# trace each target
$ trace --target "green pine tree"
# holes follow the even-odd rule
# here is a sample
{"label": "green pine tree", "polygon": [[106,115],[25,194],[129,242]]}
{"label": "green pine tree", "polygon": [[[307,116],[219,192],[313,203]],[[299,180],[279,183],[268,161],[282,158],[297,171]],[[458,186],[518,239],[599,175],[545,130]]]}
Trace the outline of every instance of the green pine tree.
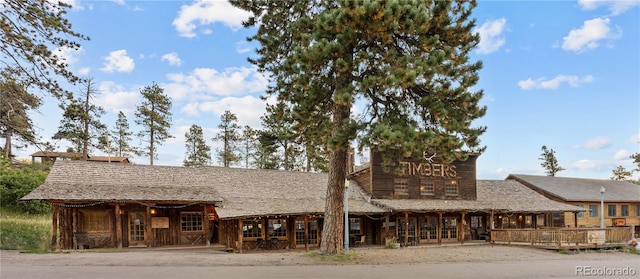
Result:
{"label": "green pine tree", "polygon": [[100,121],[100,117],[106,113],[103,108],[92,103],[92,99],[95,97],[96,93],[94,86],[95,84],[92,79],[88,79],[83,82],[85,90],[79,98],[73,99],[68,105],[62,104],[60,106],[64,111],[58,130],[52,137],[54,139],[65,139],[71,142],[73,148],[82,153],[82,159],[87,161],[90,151],[95,147],[100,148],[100,139],[107,131],[107,127]]}
{"label": "green pine tree", "polygon": [[560,166],[555,156],[555,151],[552,149],[548,149],[544,144],[542,147],[542,152],[540,155],[539,159],[543,161],[540,165],[545,169],[545,173],[549,176],[555,176],[555,174],[566,169]]}
{"label": "green pine tree", "polygon": [[[269,1],[231,0],[232,4],[255,14],[244,23],[246,27],[257,26],[257,33],[250,40],[259,42],[258,57],[250,60],[262,71],[270,74],[271,84],[268,93],[290,104],[293,117],[301,130],[314,129],[319,119],[330,118],[329,128],[317,135],[330,153],[325,218],[320,250],[323,255],[343,252],[343,202],[347,155],[352,141],[357,138],[360,147],[369,147],[383,155],[388,165],[402,157],[421,154],[426,149],[445,160],[464,159],[471,152],[483,152],[478,139],[486,127],[473,127],[472,122],[485,114],[486,108],[478,105],[483,91],[473,91],[482,63],[470,61],[469,54],[479,42],[479,35],[471,31],[476,21],[470,17],[476,2],[459,0],[425,1],[396,1],[378,0],[364,1],[342,0],[316,1]],[[351,114],[356,100],[364,104],[357,118]]]}
{"label": "green pine tree", "polygon": [[220,130],[212,140],[222,142],[223,146],[217,149],[217,157],[224,167],[229,167],[234,164],[240,162],[241,158],[238,145],[241,140],[241,136],[240,131],[241,129],[236,115],[227,110],[221,115],[220,122],[218,126]]}
{"label": "green pine tree", "polygon": [[115,155],[119,157],[124,157],[139,156],[143,153],[140,149],[136,147],[131,145],[130,143],[134,134],[131,130],[128,120],[125,114],[121,111],[119,111],[117,119],[115,123],[114,129],[110,131],[111,136],[109,145],[115,147]]}
{"label": "green pine tree", "polygon": [[168,139],[173,137],[169,132],[171,125],[172,115],[171,111],[172,103],[170,97],[164,94],[164,89],[160,87],[155,82],[150,86],[144,87],[140,92],[143,98],[141,104],[137,106],[135,114],[136,118],[135,123],[144,127],[137,135],[143,140],[149,143],[145,148],[144,154],[149,156],[150,160],[150,165],[153,165],[154,161],[157,157],[156,148]]}
{"label": "green pine tree", "polygon": [[3,149],[4,158],[12,157],[12,149],[24,147],[32,143],[36,143],[36,133],[33,128],[33,124],[28,112],[37,109],[42,103],[40,99],[26,90],[26,87],[8,75],[0,75],[0,91],[4,94],[9,94],[11,98],[4,98],[0,99],[0,136],[5,139],[5,145]]}
{"label": "green pine tree", "polygon": [[185,134],[186,157],[183,162],[183,166],[205,166],[210,164],[211,158],[210,154],[211,148],[207,145],[203,135],[203,131],[201,127],[194,124],[190,128]]}

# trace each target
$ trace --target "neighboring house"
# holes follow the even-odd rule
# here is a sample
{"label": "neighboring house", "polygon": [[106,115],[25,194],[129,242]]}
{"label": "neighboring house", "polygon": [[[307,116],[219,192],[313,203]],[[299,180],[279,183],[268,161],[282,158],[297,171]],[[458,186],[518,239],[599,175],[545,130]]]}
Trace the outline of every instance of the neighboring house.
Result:
{"label": "neighboring house", "polygon": [[[41,200],[53,206],[53,234],[60,249],[75,249],[81,246],[77,235],[88,238],[90,247],[120,247],[219,244],[240,250],[262,247],[270,240],[267,247],[294,248],[317,246],[321,240],[328,174],[271,170],[212,167],[177,167],[122,164],[106,164],[83,161],[56,161],[44,183],[26,196],[22,200]],[[348,205],[350,242],[363,241],[367,244],[384,245],[387,239],[394,238],[406,244],[457,242],[485,237],[488,230],[495,228],[530,228],[550,226],[546,217],[555,212],[581,212],[583,208],[550,200],[513,180],[476,180],[475,156],[464,162],[443,163],[435,158],[401,161],[402,170],[390,171],[381,166],[381,156],[372,156],[371,166],[360,168],[349,176]]]}
{"label": "neighboring house", "polygon": [[[78,160],[82,159],[82,152],[67,152],[45,151],[39,151],[30,155],[32,158],[32,163],[53,163],[57,160]],[[127,157],[107,156],[97,156],[89,155],[87,161],[104,162],[131,163]]]}
{"label": "neighboring house", "polygon": [[[514,174],[507,176],[507,180],[515,180],[543,195],[550,199],[585,208],[587,212],[576,215],[570,214],[556,215],[555,221],[557,226],[578,227],[600,227],[602,209],[604,209],[604,225],[608,227],[635,227],[636,236],[640,235],[640,185],[624,181],[590,179]],[[601,208],[601,190],[603,186],[604,208]]]}

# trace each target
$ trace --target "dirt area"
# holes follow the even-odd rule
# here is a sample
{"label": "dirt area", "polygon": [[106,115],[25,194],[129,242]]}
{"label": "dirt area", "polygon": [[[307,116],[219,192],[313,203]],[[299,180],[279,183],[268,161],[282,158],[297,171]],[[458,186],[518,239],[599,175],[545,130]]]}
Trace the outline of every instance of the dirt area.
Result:
{"label": "dirt area", "polygon": [[574,253],[565,253],[525,247],[498,245],[456,245],[454,246],[420,246],[396,249],[388,249],[379,246],[351,248],[354,256],[351,260],[343,262],[330,260],[309,256],[310,252],[302,250],[254,251],[246,253],[229,253],[217,250],[202,248],[162,250],[144,248],[119,250],[92,250],[42,254],[21,253],[17,251],[0,251],[0,264],[4,266],[8,265],[15,266],[31,265],[50,266],[163,266],[273,266],[296,265],[340,265],[349,264],[372,265],[440,263],[489,262],[504,262],[562,260],[590,261],[595,260],[619,260],[640,259],[638,255],[610,250],[601,251],[597,250]]}

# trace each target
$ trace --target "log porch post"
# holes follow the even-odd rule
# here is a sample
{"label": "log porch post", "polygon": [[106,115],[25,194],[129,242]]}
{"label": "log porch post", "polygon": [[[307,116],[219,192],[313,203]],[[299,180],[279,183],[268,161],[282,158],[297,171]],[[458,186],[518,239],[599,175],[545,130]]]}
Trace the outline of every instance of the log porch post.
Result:
{"label": "log porch post", "polygon": [[442,212],[438,212],[438,217],[437,230],[437,234],[438,244],[440,245],[442,241],[442,222],[443,216]]}
{"label": "log porch post", "polygon": [[[306,214],[304,217],[304,237],[305,245],[304,243],[305,249],[305,251],[309,252],[308,239],[309,235],[308,226],[308,217]],[[295,228],[294,229],[295,231]]]}
{"label": "log porch post", "polygon": [[145,242],[147,246],[147,248],[152,248],[152,243],[153,243],[151,239],[152,238],[152,234],[151,215],[151,208],[150,206],[146,206],[145,223]]}
{"label": "log porch post", "polygon": [[578,214],[580,214],[576,211],[572,212],[574,213],[574,227],[577,228],[578,226]]}
{"label": "log porch post", "polygon": [[461,218],[462,216],[461,227],[461,244],[464,244],[465,234],[465,212],[462,212]]}
{"label": "log porch post", "polygon": [[408,226],[409,226],[408,212],[405,212],[405,220],[404,218],[405,223],[404,242],[405,248],[408,244],[408,234],[409,230]]}
{"label": "log porch post", "polygon": [[238,249],[239,253],[243,253],[243,220],[244,219],[240,218],[238,220],[238,244],[236,248]]}
{"label": "log porch post", "polygon": [[206,246],[210,246],[210,238],[209,236],[211,231],[210,228],[209,213],[209,208],[208,204],[204,204],[204,228],[205,244]]}
{"label": "log porch post", "polygon": [[58,249],[58,207],[57,205],[53,205],[52,210],[52,227],[51,246],[51,250],[53,251],[57,251]]}
{"label": "log porch post", "polygon": [[115,208],[115,212],[116,232],[116,246],[119,250],[123,248],[122,227],[122,220],[120,212],[120,204],[116,203]]}

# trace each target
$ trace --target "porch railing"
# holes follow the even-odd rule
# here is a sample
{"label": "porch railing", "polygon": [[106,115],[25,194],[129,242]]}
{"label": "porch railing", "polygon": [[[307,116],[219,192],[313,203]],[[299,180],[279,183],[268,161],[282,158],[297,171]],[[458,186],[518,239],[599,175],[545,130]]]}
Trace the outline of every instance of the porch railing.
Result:
{"label": "porch railing", "polygon": [[618,227],[614,228],[551,228],[529,229],[496,229],[491,231],[491,240],[493,243],[522,244],[529,244],[533,246],[542,246],[552,248],[561,248],[582,247],[586,248],[593,247],[593,248],[626,245],[631,238],[631,232],[629,228],[623,227]]}

